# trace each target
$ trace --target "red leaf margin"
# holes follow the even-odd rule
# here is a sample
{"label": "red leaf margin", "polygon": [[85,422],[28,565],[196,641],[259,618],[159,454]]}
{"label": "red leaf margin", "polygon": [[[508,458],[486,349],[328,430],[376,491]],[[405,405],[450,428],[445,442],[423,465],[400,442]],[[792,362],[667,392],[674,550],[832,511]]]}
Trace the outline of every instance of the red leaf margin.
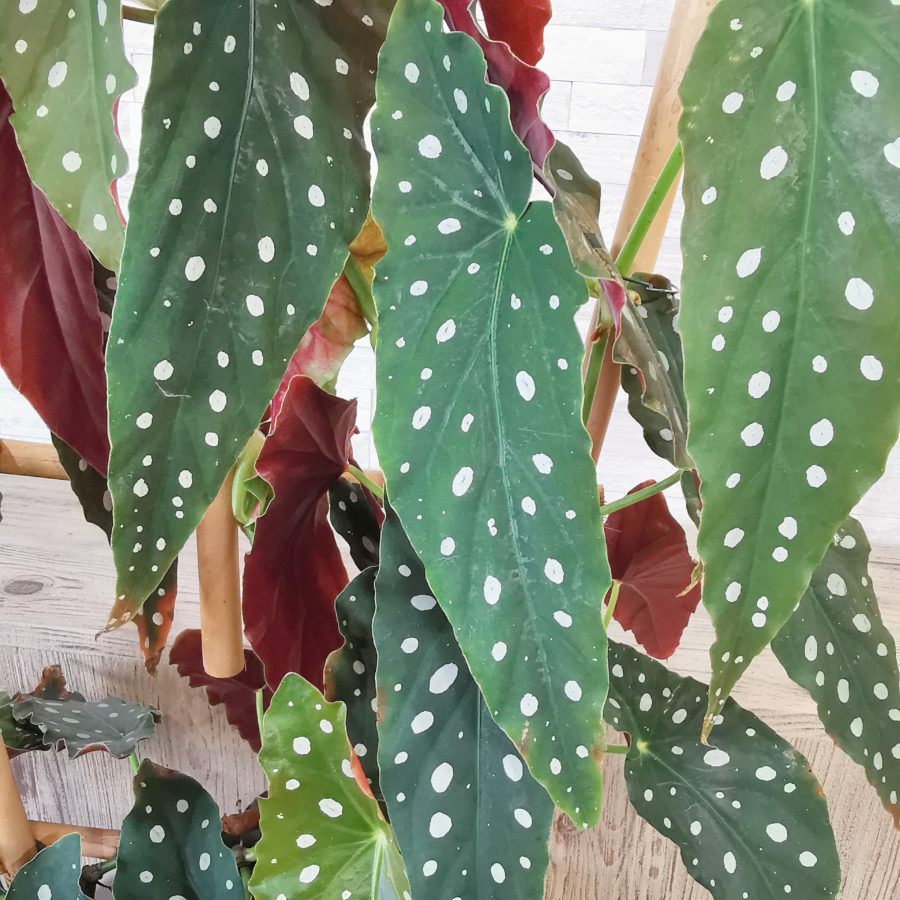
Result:
{"label": "red leaf margin", "polygon": [[[684,530],[670,514],[664,495],[660,493],[609,515],[604,525],[608,556],[613,578],[622,584],[613,616],[622,627],[630,631],[651,656],[667,660],[678,648],[684,631],[700,600],[701,587],[691,582],[695,564],[689,553]],[[653,485],[653,480],[638,484],[629,494]]]}

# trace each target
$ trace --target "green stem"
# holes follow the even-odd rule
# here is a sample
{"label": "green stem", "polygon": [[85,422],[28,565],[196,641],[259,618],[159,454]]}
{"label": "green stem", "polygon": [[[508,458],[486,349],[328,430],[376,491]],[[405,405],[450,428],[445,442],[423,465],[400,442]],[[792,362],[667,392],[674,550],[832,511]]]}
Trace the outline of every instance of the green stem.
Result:
{"label": "green stem", "polygon": [[617,744],[613,745],[607,745],[605,752],[606,754],[625,755],[629,752],[629,746],[625,744]]}
{"label": "green stem", "polygon": [[242,867],[240,870],[241,881],[245,900],[252,900],[252,895],[250,891],[249,884],[252,873],[251,869],[248,867]]}
{"label": "green stem", "polygon": [[255,693],[255,704],[258,727],[260,735],[260,739],[262,738],[263,730],[264,707],[263,690],[259,688]]}
{"label": "green stem", "polygon": [[103,875],[117,868],[118,863],[117,856],[116,856],[111,859],[107,860],[100,863],[99,870]]}
{"label": "green stem", "polygon": [[133,775],[136,775],[140,767],[140,762],[137,756],[136,752],[132,752],[129,757],[129,761],[131,769]]}
{"label": "green stem", "polygon": [[627,237],[616,259],[616,264],[622,276],[632,275],[632,268],[641,246],[673,185],[677,179],[683,165],[683,149],[681,143],[677,142]]}
{"label": "green stem", "polygon": [[677,470],[665,479],[636,492],[627,495],[621,499],[601,507],[601,514],[607,516],[612,513],[631,506],[663,491],[679,482],[684,470]]}
{"label": "green stem", "polygon": [[[602,363],[610,334],[609,329],[600,339],[592,344],[587,368],[584,379],[584,395],[582,415],[584,424],[587,425],[597,390]],[[605,302],[601,300],[597,302]]]}
{"label": "green stem", "polygon": [[621,587],[621,582],[617,580],[613,580],[610,596],[610,599],[604,614],[603,621],[604,631],[608,631],[618,600]]}
{"label": "green stem", "polygon": [[384,489],[376,483],[360,469],[356,465],[348,464],[347,471],[361,484],[371,491],[379,500],[383,500],[384,496]]}

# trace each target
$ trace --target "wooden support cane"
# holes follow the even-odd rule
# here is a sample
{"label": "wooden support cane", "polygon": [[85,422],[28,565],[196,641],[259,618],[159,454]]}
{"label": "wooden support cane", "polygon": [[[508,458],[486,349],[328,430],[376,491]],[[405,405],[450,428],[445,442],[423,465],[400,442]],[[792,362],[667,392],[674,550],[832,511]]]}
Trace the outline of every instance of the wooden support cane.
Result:
{"label": "wooden support cane", "polygon": [[17,785],[14,779],[6,746],[0,736],[0,862],[3,868],[9,875],[13,875],[36,854],[36,846]]}
{"label": "wooden support cane", "polygon": [[244,660],[238,537],[238,525],[233,515],[232,502],[233,471],[230,471],[196,530],[199,580],[201,638],[204,669],[209,676],[221,678],[233,677],[244,669]]}
{"label": "wooden support cane", "polygon": [[114,858],[117,853],[120,835],[119,831],[66,824],[51,823],[40,821],[29,821],[31,832],[36,840],[47,846],[51,845],[67,835],[75,833],[81,836],[81,853],[83,857],[106,860]]}
{"label": "wooden support cane", "polygon": [[2,439],[0,443],[0,474],[39,477],[64,480],[67,476],[59,460],[54,445],[33,442],[8,440]]}
{"label": "wooden support cane", "polygon": [[[612,244],[612,256],[617,256],[677,142],[677,130],[681,109],[678,91],[694,48],[705,27],[709,14],[719,0],[679,0],[675,8],[630,180]],[[610,420],[620,381],[619,369],[611,360],[611,341],[604,358],[600,379],[587,424],[593,447],[593,457],[597,460]],[[652,272],[655,267],[678,187],[677,178],[641,246],[628,275],[635,271]],[[591,337],[596,327],[598,315],[596,310],[586,342],[586,354],[590,353]]]}

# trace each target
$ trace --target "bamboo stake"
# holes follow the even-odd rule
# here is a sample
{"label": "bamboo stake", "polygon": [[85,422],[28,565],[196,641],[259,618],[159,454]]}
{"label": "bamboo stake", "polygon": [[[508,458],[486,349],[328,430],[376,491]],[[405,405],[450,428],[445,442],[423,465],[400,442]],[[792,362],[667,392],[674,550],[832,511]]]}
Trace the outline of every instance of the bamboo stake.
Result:
{"label": "bamboo stake", "polygon": [[231,470],[197,528],[197,543],[202,650],[204,669],[211,677],[230,678],[244,670],[243,630],[241,602],[238,536],[238,525],[233,515],[231,495],[233,474]]}
{"label": "bamboo stake", "polygon": [[5,743],[0,735],[0,861],[4,870],[12,876],[35,855],[36,847],[18,788],[13,775]]}
{"label": "bamboo stake", "polygon": [[0,474],[41,477],[45,478],[65,480],[67,476],[59,460],[54,446],[50,444],[0,439]]}
{"label": "bamboo stake", "polygon": [[81,836],[81,852],[83,857],[107,860],[116,857],[119,841],[119,831],[66,824],[52,823],[32,820],[28,823],[35,839],[48,846],[56,842],[66,835],[76,833]]}
{"label": "bamboo stake", "polygon": [[[683,76],[697,42],[705,27],[709,14],[719,0],[679,0],[674,11],[630,180],[612,244],[612,255],[617,256],[678,139],[677,129],[682,107],[678,94]],[[587,425],[592,441],[592,456],[597,461],[608,427],[620,382],[619,370],[607,353]],[[635,258],[631,271],[653,272],[680,182],[676,179]],[[586,355],[590,350],[590,343],[599,315],[595,311],[586,343]]]}

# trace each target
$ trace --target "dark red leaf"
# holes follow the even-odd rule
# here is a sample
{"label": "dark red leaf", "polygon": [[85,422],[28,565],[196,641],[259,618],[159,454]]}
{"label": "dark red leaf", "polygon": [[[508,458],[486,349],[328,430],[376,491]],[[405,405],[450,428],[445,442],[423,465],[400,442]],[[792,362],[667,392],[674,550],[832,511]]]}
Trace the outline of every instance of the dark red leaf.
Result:
{"label": "dark red leaf", "polygon": [[470,12],[470,0],[440,0],[445,10],[447,22],[455,30],[464,32],[476,40],[483,50],[487,63],[487,72],[490,82],[502,88],[509,97],[511,123],[516,134],[528,149],[533,159],[536,175],[541,178],[545,159],[553,145],[554,139],[551,131],[540,118],[540,101],[550,86],[550,79],[542,72],[518,58],[506,43],[490,40],[479,29]]}
{"label": "dark red leaf", "polygon": [[92,261],[88,250],[52,208],[43,194],[32,185],[9,120],[12,110],[11,99],[0,84],[0,210],[0,286],[0,363],[14,386],[29,400],[52,432],[58,434],[98,471],[105,475],[109,451],[106,424],[106,384],[102,351],[103,327],[94,286]]}
{"label": "dark red leaf", "polygon": [[533,66],[537,65],[544,53],[544,29],[551,17],[552,13],[550,0],[481,0],[480,6],[483,13],[488,34],[493,40],[506,42],[515,54],[526,63]]}
{"label": "dark red leaf", "polygon": [[175,605],[177,594],[177,558],[172,564],[159,586],[146,600],[141,611],[133,620],[138,630],[140,646],[148,673],[155,676],[173,624]]}
{"label": "dark red leaf", "polygon": [[[700,585],[695,585],[682,595],[690,583],[695,564],[689,553],[683,529],[670,513],[664,495],[660,493],[610,515],[604,523],[608,555],[613,578],[622,583],[614,615],[617,622],[632,633],[650,655],[664,660],[675,653],[684,630],[700,599]],[[652,480],[635,486],[631,493],[652,485]]]}
{"label": "dark red leaf", "polygon": [[264,689],[264,705],[268,705],[272,693],[266,688],[262,664],[252,651],[244,650],[245,669],[235,677],[225,679],[209,677],[205,672],[202,661],[201,634],[199,630],[191,629],[179,633],[170,651],[169,663],[175,665],[179,674],[188,678],[190,687],[205,687],[210,705],[223,705],[228,720],[256,753],[261,747],[256,712],[256,691]]}
{"label": "dark red leaf", "polygon": [[257,520],[252,551],[247,555],[244,573],[243,608],[245,631],[253,649],[264,664],[267,684],[274,690],[287,672],[296,672],[321,689],[326,656],[342,644],[334,612],[334,600],[349,581],[328,519],[328,489],[345,471],[350,450],[350,439],[355,427],[356,403],[329,395],[304,376],[291,378],[281,407],[257,461],[257,472],[273,487],[274,497],[263,516]]}

